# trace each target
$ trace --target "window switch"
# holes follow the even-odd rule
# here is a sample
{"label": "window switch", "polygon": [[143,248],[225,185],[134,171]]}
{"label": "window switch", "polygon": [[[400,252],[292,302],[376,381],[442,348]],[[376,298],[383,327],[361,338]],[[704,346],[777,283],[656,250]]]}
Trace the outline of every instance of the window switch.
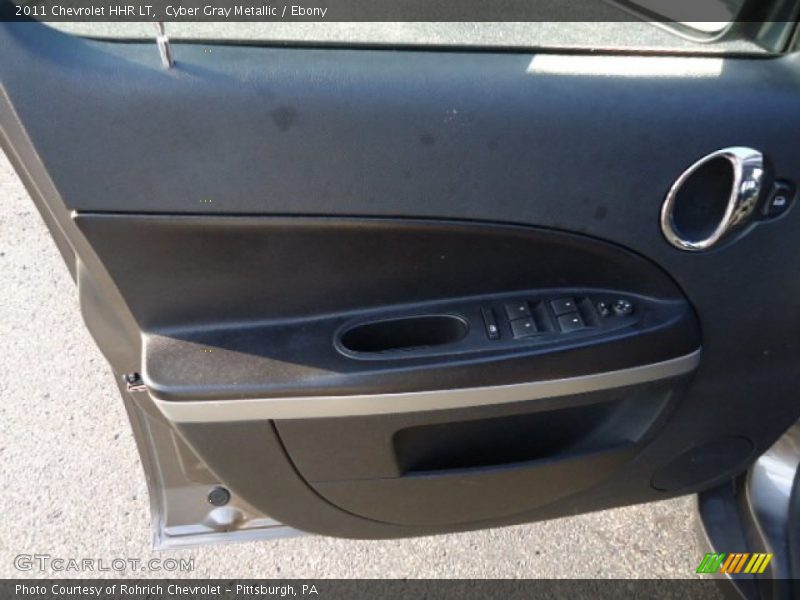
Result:
{"label": "window switch", "polygon": [[532,318],[526,318],[522,319],[518,319],[510,322],[513,336],[516,339],[522,338],[537,334],[538,332],[536,325]]}
{"label": "window switch", "polygon": [[586,326],[581,316],[577,313],[563,315],[558,317],[558,322],[562,333],[568,333],[584,329]]}
{"label": "window switch", "polygon": [[528,303],[524,301],[505,303],[505,310],[508,320],[512,321],[517,319],[531,317],[531,312]]}
{"label": "window switch", "polygon": [[564,315],[565,314],[575,312],[577,308],[574,298],[561,298],[550,302],[552,309],[556,316]]}

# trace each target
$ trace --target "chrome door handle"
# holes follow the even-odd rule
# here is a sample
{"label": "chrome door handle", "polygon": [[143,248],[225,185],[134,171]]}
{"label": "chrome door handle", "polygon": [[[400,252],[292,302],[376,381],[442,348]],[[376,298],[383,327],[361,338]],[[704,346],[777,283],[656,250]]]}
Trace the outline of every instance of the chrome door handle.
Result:
{"label": "chrome door handle", "polygon": [[697,161],[686,170],[671,187],[663,204],[661,212],[661,228],[667,240],[674,246],[682,250],[697,251],[709,249],[746,225],[754,214],[762,191],[764,176],[764,158],[761,152],[747,147],[730,147],[712,153]]}

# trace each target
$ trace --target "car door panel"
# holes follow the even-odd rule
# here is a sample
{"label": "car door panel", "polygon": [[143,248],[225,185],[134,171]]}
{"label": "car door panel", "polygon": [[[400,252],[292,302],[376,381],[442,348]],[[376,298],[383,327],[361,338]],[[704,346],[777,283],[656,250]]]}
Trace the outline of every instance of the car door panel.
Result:
{"label": "car door panel", "polygon": [[[770,175],[795,179],[800,170],[796,113],[800,67],[793,56],[766,59],[683,56],[561,55],[504,51],[440,51],[179,44],[175,69],[162,69],[154,45],[81,40],[35,24],[2,25],[0,137],[75,274],[84,318],[117,377],[129,375],[122,395],[137,418],[173,433],[219,482],[256,511],[299,529],[349,537],[394,537],[517,523],[697,491],[737,474],[800,416],[796,402],[800,279],[785,276],[798,247],[796,212],[760,221],[720,247],[704,253],[685,253],[668,244],[659,227],[660,207],[673,181],[695,160],[720,148],[747,144],[768,156]],[[525,304],[537,335],[517,339],[505,305]],[[631,301],[634,313],[602,316],[597,305]],[[566,333],[564,316],[574,315],[586,328]],[[554,303],[565,298],[578,305],[562,316]],[[743,440],[735,452],[719,453],[730,439]],[[499,339],[489,336],[486,314],[494,318]]]}
{"label": "car door panel", "polygon": [[[427,221],[227,217],[168,217],[80,213],[73,219],[92,245],[145,331],[143,377],[152,395],[163,400],[223,399],[283,396],[390,393],[503,385],[578,376],[657,363],[691,354],[699,347],[697,324],[680,291],[660,269],[628,251],[581,236],[523,228]],[[436,334],[435,325],[414,325],[427,316],[466,315],[464,338],[410,349],[391,337],[417,327]],[[385,349],[349,350],[342,345],[351,330],[372,323],[389,324],[403,318],[410,324],[384,334]],[[541,334],[522,340],[514,339],[504,306],[517,299],[530,302]],[[563,297],[575,298],[588,327],[571,335],[561,335],[549,302]],[[635,302],[636,312],[628,318],[600,317],[592,304],[599,298],[610,304],[619,293]],[[494,312],[501,339],[488,340],[481,315],[481,309]],[[557,255],[559,261],[542,260]]]}

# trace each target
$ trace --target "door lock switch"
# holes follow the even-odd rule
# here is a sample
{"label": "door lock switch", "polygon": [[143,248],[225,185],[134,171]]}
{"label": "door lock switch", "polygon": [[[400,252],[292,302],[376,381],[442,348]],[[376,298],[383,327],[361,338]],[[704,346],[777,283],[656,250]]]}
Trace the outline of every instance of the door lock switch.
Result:
{"label": "door lock switch", "polygon": [[611,310],[607,302],[601,301],[596,304],[597,313],[602,317],[607,317],[611,315]]}
{"label": "door lock switch", "polygon": [[500,339],[500,331],[495,318],[494,313],[491,308],[481,308],[482,315],[485,327],[487,338],[490,340],[495,340]]}
{"label": "door lock switch", "polygon": [[538,334],[538,330],[533,319],[529,317],[527,318],[510,321],[513,336],[516,340]]}
{"label": "door lock switch", "polygon": [[569,333],[581,330],[587,327],[581,316],[577,313],[572,313],[559,316],[558,319],[558,323],[562,333]]}
{"label": "door lock switch", "polygon": [[531,312],[528,303],[524,301],[520,301],[516,302],[505,303],[505,310],[508,320],[511,321],[518,319],[531,317]]}
{"label": "door lock switch", "polygon": [[560,316],[566,314],[574,312],[578,309],[575,300],[572,298],[562,298],[560,299],[552,300],[550,304],[553,311],[556,316]]}
{"label": "door lock switch", "polygon": [[776,217],[784,213],[790,207],[795,195],[795,187],[792,183],[784,181],[775,181],[770,194],[764,206],[763,211],[764,216],[768,218]]}

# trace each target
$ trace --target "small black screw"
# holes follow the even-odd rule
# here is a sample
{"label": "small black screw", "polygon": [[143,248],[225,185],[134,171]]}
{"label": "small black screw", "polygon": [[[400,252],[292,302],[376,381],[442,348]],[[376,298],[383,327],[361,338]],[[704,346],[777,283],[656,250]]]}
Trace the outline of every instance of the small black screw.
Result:
{"label": "small black screw", "polygon": [[127,384],[132,385],[137,385],[141,383],[141,378],[139,373],[128,373],[123,376],[123,378]]}
{"label": "small black screw", "polygon": [[226,505],[230,500],[231,495],[229,491],[223,487],[219,486],[212,489],[209,493],[207,498],[209,503],[214,506],[220,507]]}
{"label": "small black screw", "polygon": [[141,391],[145,389],[144,383],[139,373],[131,373],[123,375],[123,378],[126,384],[127,391],[132,392],[136,392]]}

